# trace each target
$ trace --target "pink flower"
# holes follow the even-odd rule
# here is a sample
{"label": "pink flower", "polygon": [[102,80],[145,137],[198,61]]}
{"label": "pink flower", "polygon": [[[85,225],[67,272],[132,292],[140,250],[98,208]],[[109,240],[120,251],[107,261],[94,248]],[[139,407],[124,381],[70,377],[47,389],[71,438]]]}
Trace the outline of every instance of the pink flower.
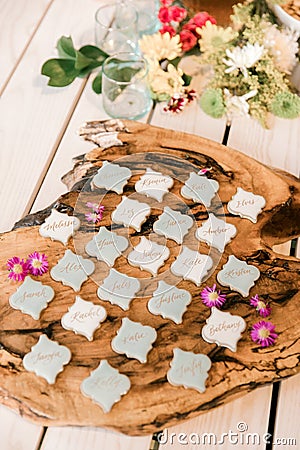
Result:
{"label": "pink flower", "polygon": [[184,8],[176,6],[172,6],[169,8],[169,12],[171,16],[171,21],[177,22],[179,23],[186,18],[187,14],[187,10]]}
{"label": "pink flower", "polygon": [[162,6],[167,7],[171,6],[173,2],[173,0],[161,0],[161,2],[160,2]]}
{"label": "pink flower", "polygon": [[88,202],[87,201],[86,206],[90,208],[94,211],[95,211],[97,210],[99,205],[96,203]]}
{"label": "pink flower", "polygon": [[269,316],[271,312],[271,307],[266,303],[257,296],[259,295],[256,295],[250,299],[250,305],[255,307],[258,312],[261,315],[259,316],[265,317]]}
{"label": "pink flower", "polygon": [[209,21],[213,24],[215,24],[217,23],[215,18],[207,13],[208,12],[199,12],[190,20],[194,20],[193,21],[197,28],[198,27],[202,27],[207,23],[205,22]]}
{"label": "pink flower", "polygon": [[182,30],[187,30],[191,32],[197,32],[195,31],[197,27],[197,26],[195,22],[194,23],[193,19],[190,19],[187,23],[183,25]]}
{"label": "pink flower", "polygon": [[211,307],[215,307],[220,308],[225,303],[226,299],[226,294],[222,294],[221,295],[220,290],[216,291],[216,284],[214,284],[212,288],[208,287],[204,288],[201,293],[202,302],[207,306],[211,308]]}
{"label": "pink flower", "polygon": [[91,208],[93,212],[85,214],[86,218],[89,222],[91,222],[95,223],[101,220],[103,216],[103,214],[105,207],[96,203],[87,202],[86,205],[87,207]]}
{"label": "pink flower", "polygon": [[21,259],[18,257],[14,256],[14,257],[8,260],[7,263],[7,267],[9,271],[8,278],[13,280],[16,281],[23,281],[26,276],[28,275],[29,271],[27,262],[23,259]]}
{"label": "pink flower", "polygon": [[177,113],[181,112],[184,108],[187,102],[185,97],[180,95],[181,94],[175,94],[175,95],[171,97],[164,109],[165,112],[170,112]]}
{"label": "pink flower", "polygon": [[204,175],[208,172],[212,170],[212,167],[208,168],[204,168],[202,169],[197,173],[200,175]]}
{"label": "pink flower", "polygon": [[267,347],[273,345],[278,336],[275,332],[275,327],[272,323],[272,322],[263,321],[259,321],[253,325],[250,335],[253,342],[255,342],[259,343],[262,347]]}
{"label": "pink flower", "polygon": [[180,37],[180,41],[182,45],[182,51],[185,52],[186,52],[192,49],[197,43],[197,39],[196,37],[191,31],[187,30],[183,30],[179,33]]}
{"label": "pink flower", "polygon": [[189,89],[191,90],[186,90],[186,94],[187,102],[190,103],[196,99],[197,98],[197,94],[195,90],[193,89]]}
{"label": "pink flower", "polygon": [[40,254],[40,253],[36,251],[31,254],[28,255],[27,263],[28,265],[28,269],[31,274],[37,276],[42,275],[48,271],[49,265],[47,257],[45,254]]}
{"label": "pink flower", "polygon": [[176,35],[176,31],[172,26],[165,24],[164,24],[162,28],[158,31],[162,34],[167,33],[169,33],[171,37],[175,36]]}
{"label": "pink flower", "polygon": [[158,15],[158,19],[159,19],[161,23],[166,24],[170,23],[172,19],[172,15],[170,9],[171,8],[165,7],[161,7],[159,10]]}

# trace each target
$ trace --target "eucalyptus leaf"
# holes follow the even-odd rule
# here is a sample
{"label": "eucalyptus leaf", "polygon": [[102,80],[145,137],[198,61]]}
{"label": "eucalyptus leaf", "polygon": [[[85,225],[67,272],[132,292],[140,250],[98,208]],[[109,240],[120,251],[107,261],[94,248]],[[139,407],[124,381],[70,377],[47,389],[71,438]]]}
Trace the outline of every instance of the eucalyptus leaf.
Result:
{"label": "eucalyptus leaf", "polygon": [[45,62],[42,67],[41,73],[49,77],[48,85],[50,86],[63,87],[68,85],[72,83],[77,76],[79,75],[79,71],[75,67],[75,61],[70,59],[60,59],[51,59]]}
{"label": "eucalyptus leaf", "polygon": [[56,47],[58,51],[59,56],[62,58],[70,58],[72,59],[76,57],[76,52],[74,48],[73,42],[71,37],[63,36],[58,40]]}
{"label": "eucalyptus leaf", "polygon": [[93,91],[98,94],[101,94],[102,90],[102,68],[100,71],[93,81],[92,86]]}

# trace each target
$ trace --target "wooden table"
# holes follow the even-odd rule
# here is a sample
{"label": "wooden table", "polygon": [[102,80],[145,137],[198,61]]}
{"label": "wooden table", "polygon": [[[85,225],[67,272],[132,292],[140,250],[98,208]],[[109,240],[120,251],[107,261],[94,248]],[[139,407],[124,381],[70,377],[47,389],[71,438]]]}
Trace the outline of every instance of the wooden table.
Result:
{"label": "wooden table", "polygon": [[[23,215],[43,209],[67,189],[60,180],[61,176],[72,168],[72,157],[90,151],[92,145],[80,139],[75,132],[84,121],[108,118],[102,108],[101,97],[94,94],[91,88],[91,79],[77,81],[65,89],[46,87],[47,79],[40,75],[41,64],[49,57],[55,55],[55,44],[60,35],[72,35],[76,45],[92,42],[93,38],[93,17],[100,0],[18,0],[11,2],[0,0],[0,25],[2,36],[0,43],[0,126],[1,146],[0,151],[1,199],[0,232],[8,231]],[[241,398],[190,421],[168,430],[169,435],[176,433],[173,441],[159,447],[164,450],[195,449],[196,445],[179,443],[187,439],[178,433],[215,433],[220,439],[222,433],[236,432],[239,422],[247,423],[248,433],[258,433],[261,438],[260,444],[238,445],[227,443],[218,445],[200,445],[204,449],[234,449],[238,448],[269,449],[273,446],[262,441],[263,434],[272,432],[274,448],[298,448],[300,440],[298,421],[300,396],[298,375],[273,386],[265,386]],[[246,153],[268,165],[283,169],[299,177],[300,169],[300,121],[275,120],[272,130],[265,130],[256,122],[246,118],[234,120],[230,128],[226,127],[225,120],[215,120],[205,115],[196,103],[177,116],[162,114],[161,105],[157,106],[144,120],[154,125],[189,132],[220,142]],[[159,448],[151,436],[141,437],[129,437],[101,429],[81,428],[43,428],[28,422],[5,407],[0,406],[0,428],[1,450],[95,450],[101,449],[144,450]],[[300,245],[288,243],[277,249],[278,253],[300,255]]]}

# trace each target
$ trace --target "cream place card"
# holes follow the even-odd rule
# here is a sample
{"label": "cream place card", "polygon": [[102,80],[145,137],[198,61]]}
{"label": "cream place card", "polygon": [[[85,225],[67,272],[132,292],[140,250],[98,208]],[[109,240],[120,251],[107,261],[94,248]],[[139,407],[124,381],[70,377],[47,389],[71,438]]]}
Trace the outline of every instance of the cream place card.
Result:
{"label": "cream place card", "polygon": [[163,213],[159,218],[153,225],[153,231],[158,234],[166,237],[173,240],[178,244],[182,244],[184,238],[190,229],[193,225],[194,221],[189,215],[183,214],[178,211],[173,210],[167,206],[166,206]]}
{"label": "cream place card", "polygon": [[130,303],[140,289],[140,284],[139,280],[133,277],[130,277],[114,269],[111,269],[108,276],[104,280],[102,285],[98,288],[97,293],[98,297],[102,300],[108,301],[112,304],[118,305],[120,307],[124,310],[128,310]]}
{"label": "cream place card", "polygon": [[257,222],[257,216],[260,214],[266,203],[265,198],[259,195],[256,195],[251,192],[246,191],[240,187],[238,187],[237,192],[228,203],[227,208],[231,214],[238,215],[243,218],[246,218],[255,223]]}
{"label": "cream place card", "polygon": [[107,161],[103,161],[102,167],[98,170],[97,174],[93,177],[92,182],[96,187],[105,189],[108,191],[113,191],[117,193],[117,194],[121,194],[125,185],[126,185],[128,180],[132,174],[130,170],[126,167],[122,167],[119,165],[114,163],[110,163]]}
{"label": "cream place card", "polygon": [[114,232],[109,231],[105,226],[101,226],[97,234],[86,244],[85,249],[88,255],[95,257],[100,261],[105,262],[108,266],[113,267],[115,261],[129,245],[128,241],[125,237],[121,236]]}
{"label": "cream place card", "polygon": [[230,255],[227,262],[223,267],[221,271],[218,272],[217,277],[218,282],[223,286],[227,286],[231,289],[240,293],[243,297],[247,297],[249,294],[250,288],[254,286],[255,282],[260,276],[260,271],[256,267],[252,265],[248,265],[245,261],[240,260],[233,255]]}
{"label": "cream place card", "polygon": [[226,222],[222,219],[217,218],[213,213],[209,213],[209,219],[203,223],[201,227],[197,228],[196,233],[196,238],[200,241],[202,241],[211,246],[215,248],[221,252],[223,252],[226,246],[237,233],[236,227],[231,224]]}
{"label": "cream place card", "polygon": [[151,197],[160,202],[162,201],[163,197],[169,190],[173,185],[173,180],[171,177],[164,175],[149,168],[147,168],[145,174],[136,182],[135,187],[136,192],[146,195],[147,197]]}
{"label": "cream place card", "polygon": [[143,270],[150,272],[153,276],[157,275],[159,268],[163,266],[166,259],[168,259],[170,252],[167,246],[158,244],[148,239],[144,236],[142,236],[138,245],[134,247],[133,251],[129,253],[128,258],[128,262],[133,266],[139,267],[142,271]]}
{"label": "cream place card", "polygon": [[126,227],[131,227],[140,233],[141,229],[141,225],[146,221],[148,216],[150,215],[151,209],[149,205],[145,203],[142,203],[136,200],[130,199],[124,195],[120,204],[116,208],[113,212],[111,216],[114,223],[122,225]]}
{"label": "cream place card", "polygon": [[219,188],[219,184],[216,180],[209,179],[199,171],[198,174],[191,172],[188,179],[185,183],[181,190],[181,195],[187,199],[191,199],[195,202],[203,203],[207,207],[209,207],[213,198],[217,192]]}
{"label": "cream place card", "polygon": [[44,237],[48,237],[55,241],[58,241],[65,245],[67,245],[69,238],[74,235],[74,232],[79,229],[80,225],[79,219],[73,216],[69,216],[68,214],[58,212],[56,209],[52,209],[50,215],[46,218],[44,223],[40,226],[39,231],[40,235]]}
{"label": "cream place card", "polygon": [[191,281],[199,287],[202,281],[206,276],[213,265],[213,261],[210,256],[194,251],[183,245],[181,251],[181,252],[171,266],[171,272],[175,275],[181,277],[185,280]]}

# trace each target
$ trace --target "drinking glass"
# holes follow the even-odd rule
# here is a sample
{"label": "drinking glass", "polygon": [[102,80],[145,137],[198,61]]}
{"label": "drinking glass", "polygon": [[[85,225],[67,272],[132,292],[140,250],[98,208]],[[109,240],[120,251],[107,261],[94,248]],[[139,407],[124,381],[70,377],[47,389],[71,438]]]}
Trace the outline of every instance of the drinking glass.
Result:
{"label": "drinking glass", "polygon": [[138,19],[137,23],[139,35],[140,37],[145,34],[152,34],[156,32],[160,28],[161,24],[158,18],[158,13],[160,5],[160,0],[130,0],[136,10],[138,15]]}

